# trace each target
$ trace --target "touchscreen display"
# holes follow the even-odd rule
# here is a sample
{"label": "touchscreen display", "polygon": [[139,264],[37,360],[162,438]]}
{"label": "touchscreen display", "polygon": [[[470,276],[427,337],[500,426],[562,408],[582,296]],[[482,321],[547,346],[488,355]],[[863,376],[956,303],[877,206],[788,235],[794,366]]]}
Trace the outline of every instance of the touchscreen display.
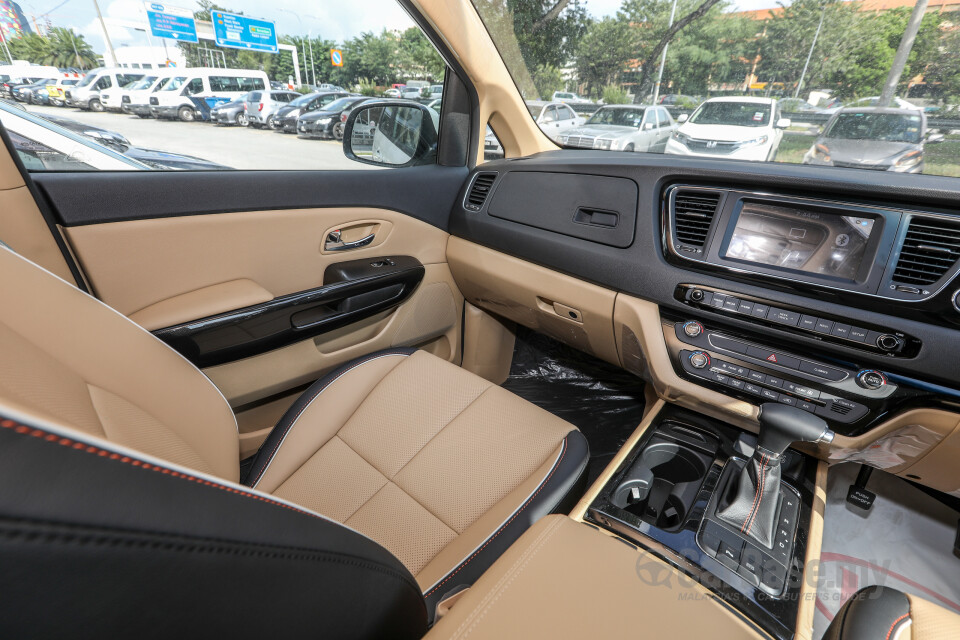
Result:
{"label": "touchscreen display", "polygon": [[854,281],[866,256],[868,243],[876,221],[871,218],[836,215],[807,210],[750,203],[744,203],[724,257],[765,265],[796,270]]}

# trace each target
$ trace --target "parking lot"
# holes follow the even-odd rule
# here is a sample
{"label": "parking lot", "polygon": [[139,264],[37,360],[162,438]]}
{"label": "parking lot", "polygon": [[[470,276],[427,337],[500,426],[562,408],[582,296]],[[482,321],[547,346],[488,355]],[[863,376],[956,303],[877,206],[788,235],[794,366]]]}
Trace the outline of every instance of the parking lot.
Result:
{"label": "parking lot", "polygon": [[47,106],[27,106],[27,110],[42,116],[47,114],[67,118],[122,134],[135,146],[193,156],[237,169],[263,170],[267,169],[288,170],[353,169],[375,168],[348,160],[344,155],[341,143],[333,141],[304,139],[270,130],[236,126],[228,127],[214,125],[208,122],[184,122],[169,120],[141,119],[134,115],[106,112],[98,113],[76,109]]}

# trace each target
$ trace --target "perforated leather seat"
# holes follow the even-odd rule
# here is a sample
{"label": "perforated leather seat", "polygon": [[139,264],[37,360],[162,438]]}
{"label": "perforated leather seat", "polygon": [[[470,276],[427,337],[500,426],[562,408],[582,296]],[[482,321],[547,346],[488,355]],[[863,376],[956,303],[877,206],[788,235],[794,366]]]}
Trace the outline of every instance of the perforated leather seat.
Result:
{"label": "perforated leather seat", "polygon": [[[372,354],[335,371],[309,388],[280,421],[259,453],[245,483],[346,524],[386,547],[413,573],[427,598],[428,610],[446,593],[473,581],[536,519],[556,509],[584,476],[588,455],[586,440],[573,426],[482,379],[425,352],[402,349]],[[230,481],[239,481],[238,436],[233,412],[219,391],[195,367],[153,336],[103,304],[5,248],[0,248],[0,285],[5,296],[0,316],[0,407],[74,430]]]}

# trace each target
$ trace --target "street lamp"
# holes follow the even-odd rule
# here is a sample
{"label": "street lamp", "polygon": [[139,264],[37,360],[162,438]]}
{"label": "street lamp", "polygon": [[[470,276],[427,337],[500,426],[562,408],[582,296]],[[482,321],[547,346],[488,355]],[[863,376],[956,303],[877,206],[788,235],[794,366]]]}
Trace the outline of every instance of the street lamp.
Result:
{"label": "street lamp", "polygon": [[826,8],[826,4],[824,4],[822,10],[820,20],[803,68],[802,73],[795,90],[794,98],[798,97],[813,53],[824,22]]}
{"label": "street lamp", "polygon": [[[316,85],[316,77],[312,45],[312,35],[311,30],[308,29],[308,41],[310,44],[309,48],[310,54],[310,65],[312,73],[312,79],[313,85]],[[288,13],[296,17],[300,25],[301,33],[303,30],[303,23],[299,14],[292,10],[280,8],[280,11]],[[304,57],[304,68],[307,79],[310,80],[310,74],[306,72],[306,65],[307,59],[305,54]],[[301,49],[303,46],[303,39],[301,35],[300,39],[301,43]]]}
{"label": "street lamp", "polygon": [[[652,104],[656,105],[659,95],[669,42],[667,42],[664,46],[659,67],[658,75],[654,90]],[[673,26],[677,5],[677,0],[673,0],[671,12],[668,26],[668,30]]]}

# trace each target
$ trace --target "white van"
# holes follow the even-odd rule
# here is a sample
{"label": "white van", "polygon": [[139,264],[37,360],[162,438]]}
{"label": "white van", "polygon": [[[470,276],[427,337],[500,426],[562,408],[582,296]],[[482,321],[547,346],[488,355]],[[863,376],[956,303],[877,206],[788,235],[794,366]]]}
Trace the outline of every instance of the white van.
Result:
{"label": "white van", "polygon": [[197,116],[197,106],[193,99],[218,98],[235,99],[251,91],[263,90],[269,87],[269,81],[264,71],[209,68],[181,69],[160,89],[152,94],[149,99],[151,115],[157,118],[178,118],[183,121],[194,121]]}
{"label": "white van", "polygon": [[105,108],[100,99],[100,92],[112,89],[117,89],[143,77],[145,74],[136,70],[119,68],[100,68],[90,72],[76,85],[65,91],[66,106],[78,107],[82,109],[102,112]]}
{"label": "white van", "polygon": [[108,110],[128,113],[132,113],[130,106],[134,101],[134,97],[144,105],[146,117],[150,115],[149,108],[149,94],[159,85],[161,80],[172,77],[174,71],[166,69],[152,71],[146,71],[143,77],[117,89],[112,89],[101,91],[100,98],[101,104]]}
{"label": "white van", "polygon": [[21,83],[27,80],[39,81],[45,78],[55,78],[60,76],[62,72],[55,67],[49,66],[33,65],[26,63],[21,64],[5,65],[0,65],[0,92],[4,95],[9,95],[10,87]]}

